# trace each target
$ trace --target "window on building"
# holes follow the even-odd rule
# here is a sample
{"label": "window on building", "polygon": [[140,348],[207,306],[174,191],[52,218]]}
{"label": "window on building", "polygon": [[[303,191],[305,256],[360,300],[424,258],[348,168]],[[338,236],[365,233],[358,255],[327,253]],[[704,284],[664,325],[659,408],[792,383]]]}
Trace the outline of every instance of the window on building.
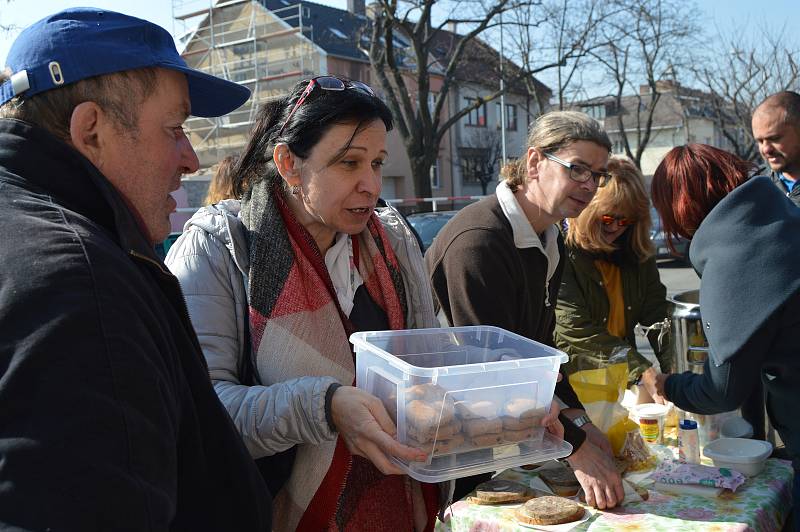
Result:
{"label": "window on building", "polygon": [[582,107],[582,111],[592,117],[598,120],[603,120],[606,116],[606,110],[605,105],[594,105],[590,106],[586,106]]}
{"label": "window on building", "polygon": [[[506,124],[506,131],[517,131],[517,106],[514,104],[505,104],[506,118],[505,116]],[[502,126],[501,103],[497,101],[496,106],[497,127],[499,130]]]}
{"label": "window on building", "polygon": [[615,140],[613,143],[613,152],[619,154],[620,154],[624,152],[624,145],[622,141],[620,140]]}
{"label": "window on building", "polygon": [[[486,127],[486,106],[485,103],[467,113],[465,120],[465,125],[473,127]],[[465,104],[465,108],[474,105],[477,99],[475,98],[468,98],[464,97]]]}
{"label": "window on building", "polygon": [[432,189],[439,189],[441,186],[440,182],[439,169],[439,163],[438,158],[433,164],[430,169],[430,184]]}
{"label": "window on building", "polygon": [[467,184],[480,184],[482,180],[489,179],[492,173],[493,168],[490,168],[487,150],[474,148],[466,149],[460,149],[461,157],[462,183]]}

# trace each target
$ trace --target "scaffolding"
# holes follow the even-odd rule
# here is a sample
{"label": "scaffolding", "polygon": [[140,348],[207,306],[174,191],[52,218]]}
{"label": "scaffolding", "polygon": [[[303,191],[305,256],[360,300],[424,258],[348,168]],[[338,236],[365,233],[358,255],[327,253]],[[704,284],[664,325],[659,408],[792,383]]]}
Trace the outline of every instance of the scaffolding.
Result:
{"label": "scaffolding", "polygon": [[242,84],[251,89],[253,95],[242,107],[223,117],[212,118],[190,117],[185,126],[200,161],[200,174],[208,174],[210,168],[227,155],[238,153],[243,147],[259,106],[267,100],[285,95],[298,80],[320,71],[323,58],[311,38],[313,30],[301,4],[284,1],[285,7],[269,11],[260,0],[172,0],[174,26],[173,31],[182,56],[189,66],[210,74]]}

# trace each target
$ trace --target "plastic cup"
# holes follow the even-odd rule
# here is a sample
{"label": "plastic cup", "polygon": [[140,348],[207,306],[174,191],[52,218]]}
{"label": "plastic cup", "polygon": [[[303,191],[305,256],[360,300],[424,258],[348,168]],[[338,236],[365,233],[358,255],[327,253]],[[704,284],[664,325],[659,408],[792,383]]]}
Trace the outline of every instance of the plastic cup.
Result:
{"label": "plastic cup", "polygon": [[665,419],[669,409],[668,405],[663,405],[655,403],[644,403],[634,406],[634,414],[638,422],[641,435],[645,442],[650,443],[660,443],[662,442]]}

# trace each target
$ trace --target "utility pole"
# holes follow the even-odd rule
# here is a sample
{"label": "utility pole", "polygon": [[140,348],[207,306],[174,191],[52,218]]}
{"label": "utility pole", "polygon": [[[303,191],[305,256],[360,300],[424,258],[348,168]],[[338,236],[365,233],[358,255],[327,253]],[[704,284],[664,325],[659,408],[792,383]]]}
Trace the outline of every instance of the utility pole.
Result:
{"label": "utility pole", "polygon": [[507,160],[506,149],[506,116],[505,95],[504,72],[504,47],[503,14],[502,10],[499,14],[500,20],[499,26],[500,28],[500,88],[500,98],[501,134],[502,166],[505,166]]}

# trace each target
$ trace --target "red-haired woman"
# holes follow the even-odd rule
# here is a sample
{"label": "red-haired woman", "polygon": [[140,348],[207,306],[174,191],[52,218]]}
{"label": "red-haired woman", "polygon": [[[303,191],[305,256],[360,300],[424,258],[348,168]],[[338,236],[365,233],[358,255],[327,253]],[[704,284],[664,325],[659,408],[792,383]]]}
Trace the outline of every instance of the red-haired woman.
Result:
{"label": "red-haired woman", "polygon": [[800,421],[796,408],[800,401],[800,312],[800,210],[766,177],[748,178],[752,165],[729,153],[706,145],[691,144],[672,149],[656,170],[652,184],[652,198],[668,235],[690,238],[689,260],[701,278],[700,296],[703,324],[710,352],[703,374],[644,375],[643,381],[652,393],[658,392],[684,410],[705,414],[724,412],[739,407],[761,380],[764,386],[769,417],[792,455],[795,472],[795,500],[800,500]]}

